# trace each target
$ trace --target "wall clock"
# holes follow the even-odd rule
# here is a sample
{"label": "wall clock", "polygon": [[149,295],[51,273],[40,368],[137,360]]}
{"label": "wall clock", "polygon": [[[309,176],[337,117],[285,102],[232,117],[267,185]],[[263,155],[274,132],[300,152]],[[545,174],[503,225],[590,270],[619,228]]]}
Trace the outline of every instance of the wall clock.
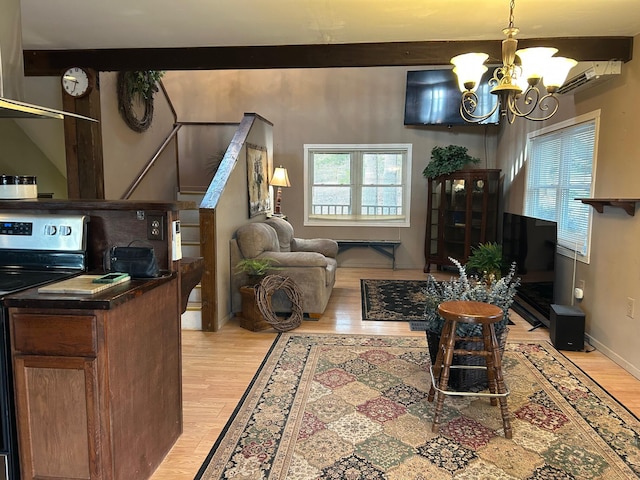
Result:
{"label": "wall clock", "polygon": [[62,77],[62,85],[65,92],[73,97],[79,97],[83,96],[89,92],[91,87],[90,77],[87,71],[79,67],[71,67],[65,71]]}

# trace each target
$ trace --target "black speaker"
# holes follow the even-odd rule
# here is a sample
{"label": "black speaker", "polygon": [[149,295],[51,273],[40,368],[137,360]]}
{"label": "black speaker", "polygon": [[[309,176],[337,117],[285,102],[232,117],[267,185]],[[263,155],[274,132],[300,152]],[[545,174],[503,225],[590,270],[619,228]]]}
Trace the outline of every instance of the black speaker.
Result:
{"label": "black speaker", "polygon": [[560,305],[552,304],[550,312],[550,339],[553,345],[559,350],[574,350],[578,351],[584,349],[585,315],[581,309],[573,306]]}

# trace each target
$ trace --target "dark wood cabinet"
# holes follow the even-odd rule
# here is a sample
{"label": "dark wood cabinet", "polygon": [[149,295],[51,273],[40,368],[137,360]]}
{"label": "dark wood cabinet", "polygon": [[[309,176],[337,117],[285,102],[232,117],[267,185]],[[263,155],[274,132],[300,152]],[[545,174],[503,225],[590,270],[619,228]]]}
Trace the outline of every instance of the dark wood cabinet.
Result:
{"label": "dark wood cabinet", "polygon": [[433,263],[439,267],[452,265],[449,256],[465,264],[471,252],[471,248],[481,243],[497,241],[500,175],[500,169],[476,169],[459,171],[451,174],[428,179],[428,197],[425,244],[425,272],[429,272]]}
{"label": "dark wood cabinet", "polygon": [[[167,280],[150,280],[154,286],[136,288],[133,280],[132,287],[116,286],[84,300],[96,306],[84,309],[80,298],[65,299],[62,295],[46,294],[54,299],[49,300],[31,290],[23,293],[14,301],[27,303],[44,302],[41,308],[9,308],[22,479],[79,479],[124,480],[149,478],[182,432],[181,364],[180,355],[179,288],[177,276],[173,275]],[[128,300],[115,301],[109,297],[109,291]]]}

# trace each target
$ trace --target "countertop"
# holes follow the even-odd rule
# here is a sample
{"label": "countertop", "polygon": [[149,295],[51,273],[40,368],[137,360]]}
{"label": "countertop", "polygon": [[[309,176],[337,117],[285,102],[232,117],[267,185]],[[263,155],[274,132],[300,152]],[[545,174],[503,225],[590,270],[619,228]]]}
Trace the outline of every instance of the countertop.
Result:
{"label": "countertop", "polygon": [[31,308],[79,309],[92,310],[107,310],[112,309],[165,283],[177,278],[177,273],[167,273],[159,278],[139,279],[132,279],[128,282],[117,285],[92,295],[80,294],[52,293],[39,293],[36,287],[13,294],[8,295],[3,298],[5,307]]}
{"label": "countertop", "polygon": [[0,210],[28,210],[47,211],[51,210],[56,212],[72,210],[88,211],[103,210],[125,211],[136,210],[159,210],[176,211],[188,209],[196,209],[197,205],[191,201],[153,201],[119,200],[85,199],[75,200],[42,198],[34,199],[0,200]]}

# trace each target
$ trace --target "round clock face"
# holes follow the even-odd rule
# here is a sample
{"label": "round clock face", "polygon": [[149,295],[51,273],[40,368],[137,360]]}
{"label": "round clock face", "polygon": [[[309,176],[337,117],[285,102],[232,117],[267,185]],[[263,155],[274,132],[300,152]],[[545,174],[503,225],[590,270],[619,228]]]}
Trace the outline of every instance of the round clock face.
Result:
{"label": "round clock face", "polygon": [[72,96],[77,97],[81,96],[87,93],[89,89],[89,77],[86,71],[78,67],[72,67],[65,71],[62,78],[62,84],[65,92]]}

